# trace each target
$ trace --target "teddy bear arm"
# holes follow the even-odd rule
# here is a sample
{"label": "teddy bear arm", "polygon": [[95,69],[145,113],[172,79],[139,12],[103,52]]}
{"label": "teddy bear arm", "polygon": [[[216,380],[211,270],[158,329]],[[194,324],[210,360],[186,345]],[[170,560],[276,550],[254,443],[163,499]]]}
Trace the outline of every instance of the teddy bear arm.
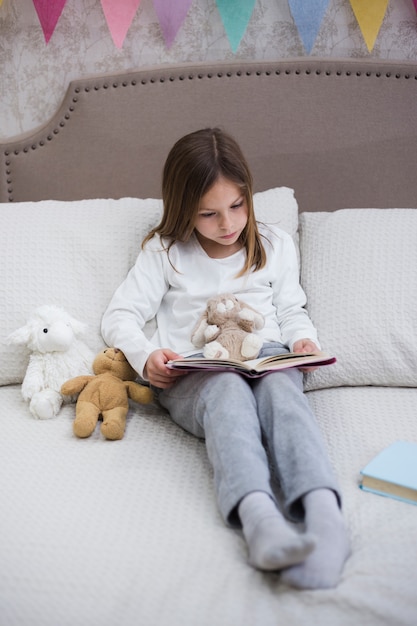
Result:
{"label": "teddy bear arm", "polygon": [[125,384],[128,396],[134,401],[139,403],[146,404],[151,402],[153,398],[153,394],[149,387],[140,384],[132,381],[126,381]]}
{"label": "teddy bear arm", "polygon": [[255,329],[259,330],[263,328],[265,324],[265,320],[263,316],[261,314],[257,313],[255,313],[255,317],[254,322]]}
{"label": "teddy bear arm", "polygon": [[61,393],[68,396],[73,395],[82,391],[87,385],[91,380],[96,378],[93,376],[83,375],[85,376],[79,376],[69,380],[64,383],[61,387]]}
{"label": "teddy bear arm", "polygon": [[205,333],[205,340],[206,342],[210,342],[215,340],[218,339],[221,334],[222,330],[215,324],[211,324],[207,326]]}
{"label": "teddy bear arm", "polygon": [[243,319],[239,319],[237,323],[237,326],[241,329],[246,332],[250,332],[254,329],[254,325],[253,321]]}
{"label": "teddy bear arm", "polygon": [[207,327],[207,316],[203,315],[198,322],[195,327],[192,333],[191,338],[193,345],[199,348],[203,347],[206,341],[205,334]]}
{"label": "teddy bear arm", "polygon": [[265,322],[263,316],[248,305],[245,304],[241,310],[238,315],[239,319],[239,326],[247,332],[255,329],[259,329],[263,328]]}

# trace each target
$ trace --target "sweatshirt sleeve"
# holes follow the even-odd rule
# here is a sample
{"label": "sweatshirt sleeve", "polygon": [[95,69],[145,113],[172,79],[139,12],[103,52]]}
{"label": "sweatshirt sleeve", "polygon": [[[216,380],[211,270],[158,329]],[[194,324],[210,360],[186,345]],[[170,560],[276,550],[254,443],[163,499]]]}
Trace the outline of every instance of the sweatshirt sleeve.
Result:
{"label": "sweatshirt sleeve", "polygon": [[277,259],[278,268],[276,274],[276,279],[273,283],[274,303],[276,307],[278,320],[284,344],[292,351],[295,341],[306,338],[311,339],[319,347],[317,332],[305,309],[306,301],[306,296],[300,284],[299,277],[299,268],[297,256],[293,240],[287,233],[283,233],[281,253]]}
{"label": "sweatshirt sleeve", "polygon": [[146,322],[154,318],[159,307],[162,299],[168,288],[164,270],[164,252],[160,244],[158,248],[150,242],[145,249],[140,252],[135,264],[129,272],[126,278],[114,294],[102,318],[101,331],[105,342],[110,346],[122,350],[132,367],[144,378],[143,370],[150,353],[161,347],[152,343],[144,334],[144,329]]}

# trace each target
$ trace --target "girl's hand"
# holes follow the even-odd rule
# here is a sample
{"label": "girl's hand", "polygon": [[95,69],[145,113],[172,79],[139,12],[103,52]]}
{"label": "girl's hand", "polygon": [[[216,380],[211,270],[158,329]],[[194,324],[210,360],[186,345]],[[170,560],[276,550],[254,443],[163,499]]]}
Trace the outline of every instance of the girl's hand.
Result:
{"label": "girl's hand", "polygon": [[[293,346],[293,353],[302,353],[319,352],[319,349],[314,342],[309,339],[302,339],[295,342]],[[318,367],[307,367],[303,368],[297,368],[303,372],[307,372],[314,371]]]}
{"label": "girl's hand", "polygon": [[295,342],[293,348],[293,352],[296,353],[302,353],[319,352],[319,349],[313,341],[309,339],[302,339]]}
{"label": "girl's hand", "polygon": [[150,383],[150,384],[163,389],[171,387],[176,381],[178,377],[182,376],[187,373],[169,369],[166,365],[167,361],[183,357],[169,349],[158,349],[151,353],[147,360],[144,373]]}

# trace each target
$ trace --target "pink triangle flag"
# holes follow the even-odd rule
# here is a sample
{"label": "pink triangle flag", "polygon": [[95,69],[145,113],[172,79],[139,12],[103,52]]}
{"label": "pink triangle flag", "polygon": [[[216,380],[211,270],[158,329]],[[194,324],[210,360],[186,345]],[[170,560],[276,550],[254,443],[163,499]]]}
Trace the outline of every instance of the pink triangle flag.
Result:
{"label": "pink triangle flag", "polygon": [[46,43],[48,43],[54,31],[63,9],[66,3],[66,0],[33,0],[34,5],[41,25]]}
{"label": "pink triangle flag", "polygon": [[158,18],[165,41],[167,47],[170,48],[174,41],[178,31],[186,16],[193,0],[176,0],[175,4],[172,0],[154,0],[154,8]]}
{"label": "pink triangle flag", "polygon": [[122,48],[124,40],[139,6],[141,0],[101,0],[102,8],[114,43],[118,48]]}
{"label": "pink triangle flag", "polygon": [[414,6],[417,12],[417,0],[413,0]]}

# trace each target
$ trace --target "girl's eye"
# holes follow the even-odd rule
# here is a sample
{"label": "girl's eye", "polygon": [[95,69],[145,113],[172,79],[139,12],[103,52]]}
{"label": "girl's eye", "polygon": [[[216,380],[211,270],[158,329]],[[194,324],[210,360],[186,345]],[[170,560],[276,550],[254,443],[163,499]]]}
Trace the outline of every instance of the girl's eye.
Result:
{"label": "girl's eye", "polygon": [[232,209],[236,209],[239,208],[243,206],[243,200],[231,206]]}
{"label": "girl's eye", "polygon": [[209,213],[200,213],[199,215],[204,218],[208,218],[214,215],[216,213],[212,212],[207,212]]}

